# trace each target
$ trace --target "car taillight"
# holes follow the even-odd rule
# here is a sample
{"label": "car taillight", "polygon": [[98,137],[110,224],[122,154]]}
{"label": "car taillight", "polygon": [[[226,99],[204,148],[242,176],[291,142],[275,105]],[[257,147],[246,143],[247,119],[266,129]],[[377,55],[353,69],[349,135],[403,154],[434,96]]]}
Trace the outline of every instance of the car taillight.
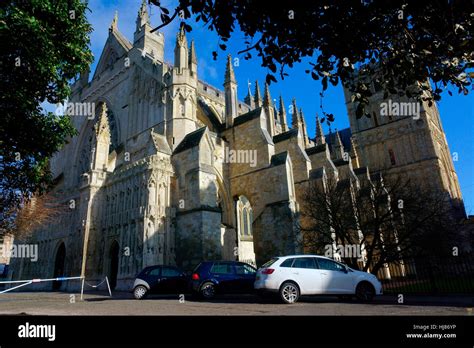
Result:
{"label": "car taillight", "polygon": [[200,279],[199,274],[195,273],[193,273],[192,276],[192,280],[199,280]]}
{"label": "car taillight", "polygon": [[270,268],[266,268],[262,270],[262,274],[272,274],[274,271],[274,269]]}

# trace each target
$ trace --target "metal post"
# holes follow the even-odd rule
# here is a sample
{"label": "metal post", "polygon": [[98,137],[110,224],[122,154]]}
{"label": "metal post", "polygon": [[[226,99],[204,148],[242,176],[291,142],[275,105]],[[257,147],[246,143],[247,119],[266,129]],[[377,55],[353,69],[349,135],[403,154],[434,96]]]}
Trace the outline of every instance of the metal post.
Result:
{"label": "metal post", "polygon": [[110,297],[112,297],[112,295],[108,279],[107,275],[106,277],[107,286],[108,288]]}
{"label": "metal post", "polygon": [[85,278],[82,278],[81,289],[81,300],[83,300],[83,296],[84,286]]}

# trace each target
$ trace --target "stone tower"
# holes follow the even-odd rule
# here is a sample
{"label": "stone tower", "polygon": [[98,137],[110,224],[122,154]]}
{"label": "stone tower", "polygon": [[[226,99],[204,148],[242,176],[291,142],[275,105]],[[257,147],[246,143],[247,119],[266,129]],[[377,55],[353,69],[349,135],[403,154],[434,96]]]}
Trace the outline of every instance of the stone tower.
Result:
{"label": "stone tower", "polygon": [[[152,28],[150,24],[150,20],[149,15],[147,9],[146,1],[144,0],[143,1],[136,20],[136,29],[134,35],[134,46],[142,51],[142,55],[148,54],[160,62],[164,62],[164,37],[162,33],[158,32],[151,33]],[[114,18],[115,27],[117,21]]]}
{"label": "stone tower", "polygon": [[191,44],[191,54],[188,53],[188,48],[186,36],[183,27],[177,35],[174,53],[174,64],[171,74],[171,81],[168,88],[168,93],[166,127],[166,135],[170,146],[173,150],[184,139],[185,135],[196,130],[196,109],[197,99],[196,90],[198,81],[197,74],[197,62],[194,48]]}
{"label": "stone tower", "polygon": [[374,85],[372,88],[374,93],[366,110],[370,116],[357,119],[355,111],[357,106],[351,102],[349,90],[344,91],[353,139],[358,146],[358,156],[361,166],[370,167],[372,172],[383,171],[389,175],[394,174],[400,175],[416,184],[442,189],[449,193],[453,205],[464,215],[464,211],[458,179],[453,164],[437,107],[435,103],[430,107],[426,101],[421,103],[411,98],[392,95],[385,99],[383,97],[383,92]]}

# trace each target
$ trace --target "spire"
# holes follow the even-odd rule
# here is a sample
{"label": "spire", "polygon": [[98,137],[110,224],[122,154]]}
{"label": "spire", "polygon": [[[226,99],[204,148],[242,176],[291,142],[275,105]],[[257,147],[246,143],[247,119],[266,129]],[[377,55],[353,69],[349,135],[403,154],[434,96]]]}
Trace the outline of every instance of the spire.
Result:
{"label": "spire", "polygon": [[302,109],[301,107],[299,112],[301,124],[302,132],[304,140],[305,146],[309,146],[309,138],[307,133],[307,129],[304,116]]}
{"label": "spire", "polygon": [[279,117],[282,128],[283,133],[284,132],[288,131],[288,127],[286,119],[286,112],[282,96],[280,94],[279,109]]}
{"label": "spire", "polygon": [[250,86],[252,85],[248,79],[247,86],[248,84],[248,93],[244,100],[246,104],[250,106],[251,109],[253,109],[255,108],[255,104],[253,99]]}
{"label": "spire", "polygon": [[262,105],[262,101],[261,94],[258,82],[258,80],[256,80],[255,85],[255,98],[254,96],[255,107],[261,107]]}
{"label": "spire", "polygon": [[147,0],[142,0],[142,2],[138,15],[136,22],[137,26],[136,30],[137,32],[140,31],[143,26],[147,24],[150,24],[150,21],[147,8],[146,1]]}
{"label": "spire", "polygon": [[224,84],[231,82],[236,83],[235,75],[234,72],[232,64],[232,59],[230,53],[227,57],[227,62],[226,67]]}
{"label": "spire", "polygon": [[336,129],[336,131],[335,138],[336,136],[335,142],[335,146],[336,158],[343,158],[344,156],[344,149],[340,136],[339,132]]}
{"label": "spire", "polygon": [[118,30],[118,11],[115,11],[114,17],[111,23],[109,28],[109,32],[115,31]]}
{"label": "spire", "polygon": [[299,126],[299,118],[298,111],[296,103],[296,99],[294,98],[293,97],[292,104],[292,128],[298,128]]}
{"label": "spire", "polygon": [[336,129],[336,146],[339,147],[343,147],[342,140],[341,140],[339,132]]}
{"label": "spire", "polygon": [[104,134],[104,131],[109,137],[110,135],[109,122],[108,123],[107,114],[107,108],[106,103],[102,102],[100,106],[100,112],[98,120],[95,126],[96,135],[98,136]]}
{"label": "spire", "polygon": [[174,63],[174,67],[179,69],[179,70],[188,68],[188,62],[189,58],[188,53],[188,48],[187,41],[184,29],[184,26],[181,26],[179,31],[178,31],[176,39]]}
{"label": "spire", "polygon": [[192,40],[191,43],[189,54],[189,64],[191,65],[192,63],[197,64],[196,52],[195,49],[194,40]]}
{"label": "spire", "polygon": [[108,160],[108,156],[110,147],[110,131],[109,124],[107,116],[107,107],[105,102],[102,102],[99,106],[99,116],[97,121],[94,126],[95,134],[95,145],[92,156],[92,160],[90,164],[90,169],[95,170],[106,170]]}
{"label": "spire", "polygon": [[187,41],[185,33],[184,26],[181,26],[180,29],[177,34],[176,41],[176,47],[181,46],[183,46],[187,48]]}
{"label": "spire", "polygon": [[192,40],[191,43],[189,50],[188,59],[188,66],[190,70],[190,76],[197,78],[197,63],[196,52],[194,42],[194,40]]}
{"label": "spire", "polygon": [[234,118],[238,116],[237,84],[232,64],[232,58],[230,53],[227,58],[227,62],[226,66],[224,86],[225,90],[225,118],[227,127],[232,127]]}
{"label": "spire", "polygon": [[354,141],[354,137],[352,135],[350,138],[351,148],[350,153],[351,157],[356,157],[358,156],[355,143]]}
{"label": "spire", "polygon": [[316,114],[316,130],[315,139],[316,145],[321,145],[326,143],[323,130],[322,127],[318,114]]}
{"label": "spire", "polygon": [[351,161],[354,168],[359,168],[360,166],[358,155],[356,148],[356,146],[353,135],[352,137],[351,135],[350,140],[351,147],[350,152],[350,156],[352,160]]}
{"label": "spire", "polygon": [[269,87],[268,83],[265,82],[264,92],[263,105],[263,106],[268,107],[272,107],[273,103],[272,99],[271,98]]}

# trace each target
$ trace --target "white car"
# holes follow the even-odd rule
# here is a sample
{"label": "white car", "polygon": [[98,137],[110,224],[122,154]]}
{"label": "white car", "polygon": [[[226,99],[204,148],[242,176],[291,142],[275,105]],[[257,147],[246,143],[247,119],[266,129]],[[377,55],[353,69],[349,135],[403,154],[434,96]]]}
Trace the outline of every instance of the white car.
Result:
{"label": "white car", "polygon": [[255,282],[253,287],[260,293],[264,293],[271,292],[279,294],[283,302],[288,303],[295,303],[301,295],[314,295],[323,294],[345,296],[350,296],[354,295],[359,299],[365,301],[371,301],[375,295],[382,294],[382,286],[379,280],[372,274],[365,272],[354,270],[343,264],[322,256],[312,255],[295,255],[291,256],[279,257],[271,259],[271,260],[258,269]]}

